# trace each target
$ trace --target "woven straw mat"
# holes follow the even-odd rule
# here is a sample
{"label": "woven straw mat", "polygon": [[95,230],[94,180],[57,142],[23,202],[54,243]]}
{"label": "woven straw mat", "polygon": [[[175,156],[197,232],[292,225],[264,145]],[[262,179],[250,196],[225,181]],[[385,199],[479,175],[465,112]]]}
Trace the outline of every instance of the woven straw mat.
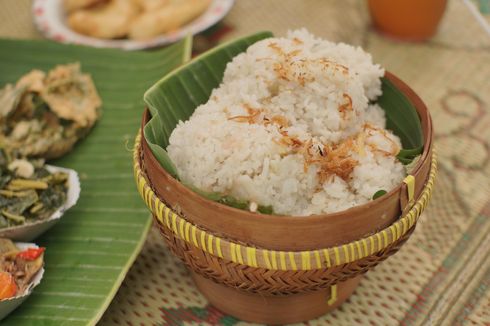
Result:
{"label": "woven straw mat", "polygon": [[[282,35],[290,28],[305,27],[321,37],[363,46],[372,53],[375,60],[407,82],[423,99],[431,111],[436,131],[435,142],[439,155],[440,171],[432,201],[424,213],[413,236],[400,251],[366,275],[352,297],[337,310],[307,324],[315,325],[490,325],[490,148],[490,39],[459,0],[450,0],[438,33],[430,42],[417,44],[397,42],[380,37],[369,26],[369,19],[364,3],[359,1],[303,0],[238,0],[224,22],[233,29],[226,35],[228,39],[262,29],[272,30],[277,35]],[[188,273],[181,263],[168,252],[157,230],[152,230],[143,249],[114,300],[101,321],[100,325],[243,325],[247,324],[222,313],[210,306],[194,286]],[[1,0],[0,5],[0,36],[23,38],[41,38],[31,23],[29,0]]]}

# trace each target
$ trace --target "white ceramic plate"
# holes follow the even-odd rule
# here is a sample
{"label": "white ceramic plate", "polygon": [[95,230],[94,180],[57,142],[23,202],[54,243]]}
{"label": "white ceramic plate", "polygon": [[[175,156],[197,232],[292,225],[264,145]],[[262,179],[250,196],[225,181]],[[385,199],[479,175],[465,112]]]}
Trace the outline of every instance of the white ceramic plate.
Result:
{"label": "white ceramic plate", "polygon": [[[30,295],[35,287],[40,283],[44,273],[44,267],[42,267],[34,277],[31,282],[31,283],[27,288],[24,293],[19,294],[12,298],[0,300],[0,321],[24,302]],[[31,248],[38,248],[37,244],[29,243],[14,243],[19,249],[24,250]]]}
{"label": "white ceramic plate", "polygon": [[64,204],[55,211],[49,218],[35,222],[7,228],[0,229],[0,238],[7,238],[18,241],[31,241],[46,231],[59,221],[65,212],[67,210],[76,204],[80,194],[80,182],[76,171],[69,169],[47,165],[46,168],[52,173],[60,171],[68,174],[68,185],[67,198]]}
{"label": "white ceramic plate", "polygon": [[36,27],[48,38],[63,43],[69,43],[86,45],[96,47],[118,48],[126,50],[135,50],[156,47],[175,42],[189,34],[195,34],[200,32],[215,24],[223,18],[232,7],[234,0],[213,0],[207,10],[200,16],[178,30],[149,40],[142,41],[138,41],[126,39],[116,40],[110,40],[95,38],[79,34],[69,28],[65,23],[65,14],[62,5],[62,0],[33,0],[33,16]]}

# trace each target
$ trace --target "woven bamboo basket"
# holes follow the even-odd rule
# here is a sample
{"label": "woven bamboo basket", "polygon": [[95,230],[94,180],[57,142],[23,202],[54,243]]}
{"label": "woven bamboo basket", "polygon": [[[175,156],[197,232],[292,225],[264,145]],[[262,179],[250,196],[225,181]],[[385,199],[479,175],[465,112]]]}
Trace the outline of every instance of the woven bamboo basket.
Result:
{"label": "woven bamboo basket", "polygon": [[[317,317],[338,306],[349,297],[359,282],[360,276],[397,251],[407,240],[415,228],[418,219],[430,199],[437,170],[436,155],[432,148],[432,122],[427,109],[421,100],[407,85],[388,72],[387,77],[409,98],[416,108],[421,121],[424,137],[424,150],[418,163],[400,186],[378,199],[366,204],[338,213],[305,217],[293,217],[257,214],[236,209],[207,200],[188,189],[170,176],[160,165],[150,150],[141,130],[136,138],[134,153],[134,171],[138,190],[154,217],[155,221],[172,252],[184,262],[191,271],[197,286],[213,305],[225,312],[244,320],[272,324],[279,324],[303,321]],[[147,110],[142,121],[144,127],[150,117]]]}

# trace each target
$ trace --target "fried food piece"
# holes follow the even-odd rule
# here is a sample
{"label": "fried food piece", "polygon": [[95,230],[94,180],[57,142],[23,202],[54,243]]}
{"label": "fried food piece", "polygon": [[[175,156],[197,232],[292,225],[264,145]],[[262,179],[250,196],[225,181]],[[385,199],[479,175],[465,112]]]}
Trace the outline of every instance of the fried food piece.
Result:
{"label": "fried food piece", "polygon": [[79,10],[74,12],[69,15],[67,20],[68,26],[78,33],[94,37],[108,39],[124,37],[128,34],[130,24],[139,12],[139,8],[133,1],[127,0],[112,0],[108,2],[91,8]]}
{"label": "fried food piece", "polygon": [[78,140],[87,134],[100,115],[101,101],[90,76],[80,71],[80,64],[61,65],[56,67],[47,74],[36,70],[31,72],[20,79],[15,87],[7,85],[0,92],[0,104],[9,105],[0,110],[0,146],[10,151],[14,151],[22,156],[39,157],[49,159],[59,157],[68,152]]}
{"label": "fried food piece", "polygon": [[36,92],[40,92],[43,88],[43,81],[46,75],[45,73],[41,71],[36,69],[37,70],[33,70],[29,73],[28,74],[21,77],[16,84],[16,87],[19,88],[25,87],[25,90],[30,91]]}
{"label": "fried food piece", "polygon": [[175,29],[185,24],[203,13],[208,7],[211,1],[212,0],[189,0],[187,1],[177,1],[168,6],[165,6],[155,11],[150,12],[146,12],[137,17],[132,23],[129,33],[129,38],[139,40],[148,39]]}
{"label": "fried food piece", "polygon": [[98,118],[97,108],[101,106],[101,101],[97,94],[95,87],[89,75],[81,73],[79,63],[73,64],[61,65],[54,68],[48,75],[44,81],[44,87],[41,95],[52,111],[60,118],[76,122],[81,127],[91,127]]}
{"label": "fried food piece", "polygon": [[140,9],[141,10],[145,12],[149,11],[153,11],[161,8],[170,4],[171,0],[133,0],[134,2]]}
{"label": "fried food piece", "polygon": [[63,0],[63,5],[65,9],[68,13],[70,13],[74,11],[86,8],[87,8],[104,2],[108,0]]}

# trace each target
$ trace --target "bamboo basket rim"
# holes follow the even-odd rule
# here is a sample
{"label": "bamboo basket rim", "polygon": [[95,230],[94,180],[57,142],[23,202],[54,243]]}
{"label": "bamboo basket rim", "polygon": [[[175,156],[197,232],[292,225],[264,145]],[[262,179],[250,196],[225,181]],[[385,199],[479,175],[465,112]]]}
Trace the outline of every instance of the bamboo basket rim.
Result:
{"label": "bamboo basket rim", "polygon": [[[430,199],[437,171],[437,155],[435,149],[432,152],[430,172],[423,189],[418,198],[409,198],[410,208],[403,216],[384,229],[369,236],[355,241],[332,247],[301,251],[285,251],[254,247],[250,244],[239,243],[228,239],[217,236],[193,224],[166,205],[153,191],[147,177],[140,164],[141,140],[141,132],[138,132],[135,141],[133,156],[134,174],[139,193],[152,213],[157,223],[173,232],[176,237],[214,256],[240,264],[252,267],[259,267],[271,270],[305,270],[329,268],[356,261],[375,254],[385,249],[406,234],[415,224]],[[415,180],[414,175],[409,175],[404,181],[407,187],[413,189]]]}

